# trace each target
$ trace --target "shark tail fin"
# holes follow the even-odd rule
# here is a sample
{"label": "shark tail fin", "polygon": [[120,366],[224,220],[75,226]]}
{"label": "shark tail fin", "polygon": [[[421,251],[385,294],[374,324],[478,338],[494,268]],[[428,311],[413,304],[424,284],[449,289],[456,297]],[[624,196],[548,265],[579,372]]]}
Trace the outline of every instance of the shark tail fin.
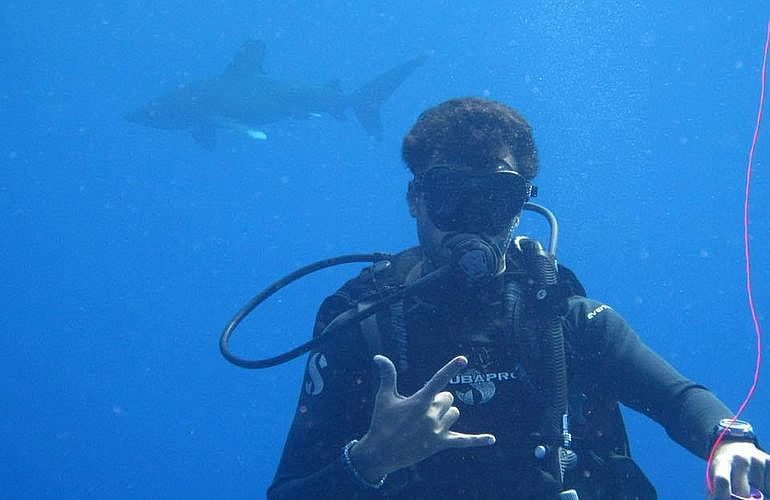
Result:
{"label": "shark tail fin", "polygon": [[406,62],[380,75],[361,87],[352,94],[352,106],[357,118],[368,134],[379,141],[382,137],[383,129],[379,111],[382,104],[389,98],[405,79],[427,60],[427,56],[421,56]]}

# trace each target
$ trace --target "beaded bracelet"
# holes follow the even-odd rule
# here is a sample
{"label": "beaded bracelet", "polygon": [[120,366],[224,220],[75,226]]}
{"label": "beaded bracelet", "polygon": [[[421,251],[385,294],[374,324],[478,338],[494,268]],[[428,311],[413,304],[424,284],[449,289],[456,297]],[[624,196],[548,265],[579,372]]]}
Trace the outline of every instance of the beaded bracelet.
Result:
{"label": "beaded bracelet", "polygon": [[387,473],[375,483],[370,482],[363,477],[354,466],[351,461],[349,453],[350,449],[356,444],[358,443],[358,440],[352,440],[351,442],[347,443],[343,449],[342,458],[342,463],[356,481],[357,482],[365,487],[372,489],[380,489],[383,485],[387,477]]}

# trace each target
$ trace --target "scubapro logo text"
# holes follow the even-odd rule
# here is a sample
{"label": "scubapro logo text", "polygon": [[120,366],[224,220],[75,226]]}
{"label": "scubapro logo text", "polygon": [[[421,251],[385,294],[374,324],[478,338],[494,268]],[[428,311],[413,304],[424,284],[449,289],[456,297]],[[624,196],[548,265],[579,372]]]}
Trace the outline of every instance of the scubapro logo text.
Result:
{"label": "scubapro logo text", "polygon": [[321,353],[314,353],[311,357],[308,364],[307,377],[310,379],[305,382],[305,390],[308,395],[316,396],[322,392],[324,387],[324,379],[320,371],[328,365],[325,355]]}

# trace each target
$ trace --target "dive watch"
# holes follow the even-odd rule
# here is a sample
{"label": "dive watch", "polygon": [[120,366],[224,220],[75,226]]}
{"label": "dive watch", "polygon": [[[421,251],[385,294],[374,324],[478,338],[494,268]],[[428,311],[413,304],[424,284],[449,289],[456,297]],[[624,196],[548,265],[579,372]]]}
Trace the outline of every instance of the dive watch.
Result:
{"label": "dive watch", "polygon": [[720,419],[720,422],[714,426],[712,433],[712,443],[724,432],[721,442],[729,442],[733,441],[746,442],[750,442],[758,445],[757,439],[752,426],[749,422],[741,420],[734,420],[730,418]]}

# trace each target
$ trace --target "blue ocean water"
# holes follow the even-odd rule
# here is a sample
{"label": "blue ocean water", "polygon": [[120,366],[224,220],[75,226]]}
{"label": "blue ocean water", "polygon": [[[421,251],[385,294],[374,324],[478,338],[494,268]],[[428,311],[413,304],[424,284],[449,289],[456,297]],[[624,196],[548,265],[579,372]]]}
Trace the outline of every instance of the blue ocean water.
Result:
{"label": "blue ocean water", "polygon": [[[404,197],[408,174],[400,160],[400,140],[421,111],[450,97],[476,95],[501,100],[520,110],[533,123],[542,163],[539,200],[558,214],[562,227],[559,259],[577,272],[591,294],[621,312],[647,343],[688,376],[713,389],[731,408],[737,408],[751,381],[755,346],[744,290],[741,224],[745,163],[756,111],[768,5],[754,1],[706,6],[701,2],[550,1],[462,3],[389,1],[214,1],[7,2],[0,5],[0,114],[0,301],[0,402],[0,489],[4,498],[261,498],[272,478],[298,396],[303,360],[257,373],[233,367],[222,359],[216,346],[220,330],[235,311],[258,290],[302,264],[345,253],[400,250],[417,242]],[[424,52],[432,56],[383,106],[384,140],[371,142],[353,116],[342,122],[329,117],[266,124],[267,142],[222,132],[216,151],[204,151],[186,133],[155,130],[124,121],[122,115],[168,89],[221,72],[244,39],[266,41],[265,71],[278,78],[320,84],[338,77],[348,93],[383,71]],[[361,267],[353,265],[318,274],[282,292],[244,323],[233,348],[255,358],[276,353],[309,339],[318,303]],[[671,441],[657,425],[627,411],[633,453],[665,498],[702,498],[704,464]],[[769,137],[764,136],[757,151],[752,216],[755,293],[763,320],[770,305]],[[764,441],[770,433],[766,376],[747,414]],[[542,233],[541,221],[526,219],[522,231]]]}

